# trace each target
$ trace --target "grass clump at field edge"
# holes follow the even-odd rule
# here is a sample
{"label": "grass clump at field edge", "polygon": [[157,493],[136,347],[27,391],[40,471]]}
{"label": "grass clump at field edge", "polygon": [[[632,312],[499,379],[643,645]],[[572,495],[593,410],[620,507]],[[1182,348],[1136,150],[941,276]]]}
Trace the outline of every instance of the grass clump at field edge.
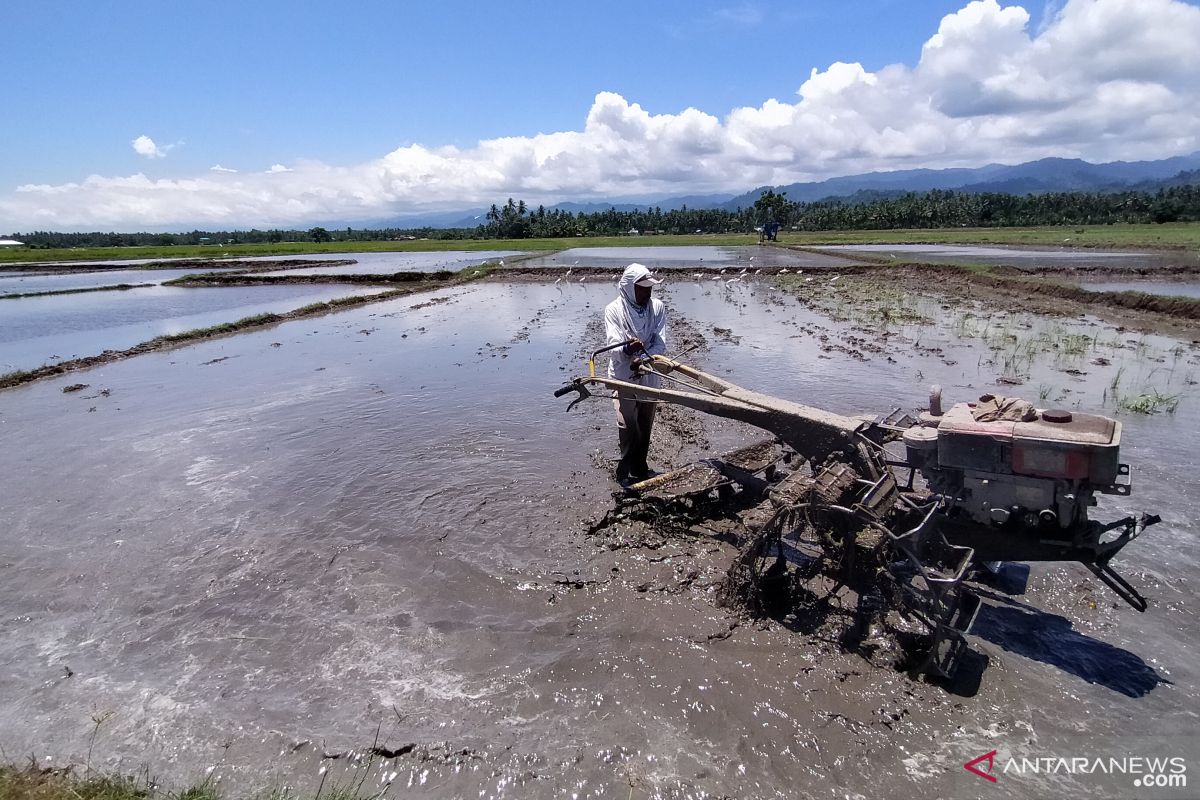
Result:
{"label": "grass clump at field edge", "polygon": [[40,769],[34,766],[23,768],[0,766],[0,800],[231,800],[235,797],[245,797],[251,800],[357,800],[378,795],[363,791],[361,782],[343,786],[323,786],[313,795],[299,795],[284,787],[271,788],[253,794],[229,796],[221,793],[211,780],[206,780],[178,791],[169,791],[160,787],[146,773],[138,777],[102,774],[89,770],[80,776],[72,769]]}

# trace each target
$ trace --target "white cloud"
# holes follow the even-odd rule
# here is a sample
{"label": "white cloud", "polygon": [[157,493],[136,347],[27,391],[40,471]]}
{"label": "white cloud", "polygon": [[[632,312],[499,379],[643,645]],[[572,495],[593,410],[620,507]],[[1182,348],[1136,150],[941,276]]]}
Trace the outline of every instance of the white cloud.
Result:
{"label": "white cloud", "polygon": [[[0,200],[0,216],[16,229],[157,228],[192,225],[243,227],[393,218],[407,212],[487,204],[512,195],[533,203],[619,196],[727,191],[882,169],[960,166],[1061,156],[1093,160],[1154,159],[1200,149],[1200,9],[1179,0],[1070,0],[1046,5],[1049,19],[1032,32],[1026,9],[989,0],[976,0],[944,18],[925,43],[916,65],[894,64],[872,72],[857,63],[837,62],[808,74],[791,100],[767,99],[760,106],[734,109],[722,118],[692,108],[657,115],[615,93],[599,92],[579,130],[485,140],[469,148],[412,144],[363,163],[343,167],[302,161],[249,175],[214,169],[201,176],[159,179],[92,176],[76,184],[23,186]],[[133,143],[138,152],[154,159],[167,151],[143,136]]]}
{"label": "white cloud", "polygon": [[209,168],[212,172],[232,174],[236,174],[239,170],[232,168],[227,168],[219,164],[217,164]]}
{"label": "white cloud", "polygon": [[153,139],[145,135],[141,135],[132,141],[131,145],[136,153],[147,158],[154,159],[164,158],[170,150],[174,149],[178,144],[160,146],[155,143]]}

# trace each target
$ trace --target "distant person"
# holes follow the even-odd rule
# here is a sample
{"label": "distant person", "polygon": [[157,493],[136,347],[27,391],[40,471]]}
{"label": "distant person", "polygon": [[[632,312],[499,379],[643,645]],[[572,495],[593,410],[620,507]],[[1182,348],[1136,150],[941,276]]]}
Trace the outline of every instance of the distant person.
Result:
{"label": "distant person", "polygon": [[[607,345],[629,342],[623,347],[612,351],[608,371],[609,378],[655,387],[661,385],[658,375],[636,375],[632,370],[633,361],[640,356],[665,354],[666,310],[662,301],[651,297],[653,287],[663,281],[653,277],[649,269],[642,264],[632,263],[625,269],[618,283],[618,297],[605,308],[605,318]],[[644,480],[656,474],[648,467],[647,459],[657,403],[618,393],[613,402],[616,408],[620,457],[615,473],[617,481]]]}

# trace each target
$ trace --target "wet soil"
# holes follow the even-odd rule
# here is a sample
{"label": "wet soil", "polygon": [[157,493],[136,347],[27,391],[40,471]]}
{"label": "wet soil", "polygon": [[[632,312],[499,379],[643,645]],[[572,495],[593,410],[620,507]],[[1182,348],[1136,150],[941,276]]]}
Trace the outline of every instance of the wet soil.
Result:
{"label": "wet soil", "polygon": [[1065,317],[1093,314],[1122,326],[1143,331],[1196,337],[1200,332],[1200,300],[1188,297],[1145,294],[1141,292],[1100,292],[1045,277],[1032,278],[1002,273],[979,273],[953,268],[922,266],[883,268],[875,273],[862,273],[865,283],[881,290],[892,290],[897,286],[915,294],[934,294],[954,303],[977,299],[998,310],[1014,311],[1030,311],[1046,315]]}
{"label": "wet soil", "polygon": [[[747,387],[848,414],[920,407],[930,382],[944,385],[948,399],[967,399],[1016,372],[1030,389],[1120,415],[1137,480],[1134,497],[1101,499],[1105,517],[1146,507],[1168,520],[1123,552],[1119,565],[1154,601],[1145,616],[1121,607],[1077,565],[1034,565],[1023,590],[986,585],[973,680],[949,688],[916,680],[844,648],[833,631],[748,619],[719,605],[719,588],[738,551],[721,522],[679,530],[632,518],[609,520],[616,436],[611,403],[598,398],[566,414],[550,392],[583,370],[613,285],[517,281],[463,284],[117,362],[0,394],[0,469],[7,476],[0,541],[0,747],[61,761],[86,759],[97,715],[114,711],[95,736],[94,763],[188,781],[211,767],[224,786],[250,788],[276,782],[299,790],[360,781],[393,797],[871,797],[879,793],[975,796],[980,790],[962,763],[997,748],[1002,756],[1152,754],[1189,741],[1200,684],[1200,648],[1191,619],[1200,567],[1193,549],[1200,489],[1179,477],[1193,472],[1198,405],[1188,382],[1200,355],[1186,340],[1136,335],[1096,319],[1044,315],[999,293],[930,294],[928,280],[899,285],[877,274],[806,273],[794,281],[674,279],[661,291],[671,310],[668,351]],[[662,470],[762,439],[761,431],[668,407],[657,421],[650,459]],[[1175,415],[1131,416],[1112,407],[1106,390],[1131,383],[1139,363],[1154,386],[1184,395]],[[1060,775],[1007,780],[1007,795],[1127,797],[1129,787]]]}

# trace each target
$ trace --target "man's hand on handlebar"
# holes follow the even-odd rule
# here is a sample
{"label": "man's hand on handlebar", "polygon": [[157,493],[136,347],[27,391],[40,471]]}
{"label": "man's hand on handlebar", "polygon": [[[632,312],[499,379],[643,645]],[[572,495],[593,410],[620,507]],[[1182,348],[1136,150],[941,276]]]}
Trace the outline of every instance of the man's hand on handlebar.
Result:
{"label": "man's hand on handlebar", "polygon": [[645,348],[640,339],[634,337],[627,341],[624,346],[624,352],[629,355],[630,355],[640,352],[645,353]]}

